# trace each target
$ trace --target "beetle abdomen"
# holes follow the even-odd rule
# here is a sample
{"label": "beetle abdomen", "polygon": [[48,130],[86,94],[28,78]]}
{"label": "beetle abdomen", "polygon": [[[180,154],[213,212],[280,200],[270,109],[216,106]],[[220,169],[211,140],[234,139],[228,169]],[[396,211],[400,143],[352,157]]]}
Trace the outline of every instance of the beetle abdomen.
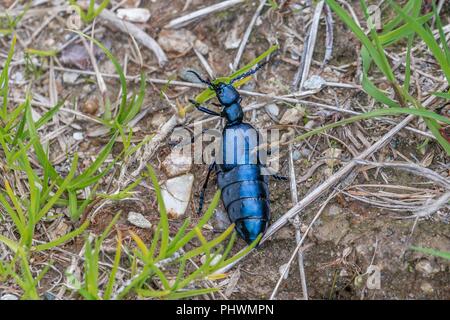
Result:
{"label": "beetle abdomen", "polygon": [[247,123],[237,123],[239,124],[227,125],[224,130],[222,141],[222,150],[221,161],[219,161],[224,171],[228,171],[239,165],[255,165],[260,163],[259,152],[255,149],[258,147],[260,139],[258,131],[254,127]]}
{"label": "beetle abdomen", "polygon": [[260,233],[264,233],[270,219],[269,194],[267,176],[261,175],[261,168],[257,165],[239,165],[229,171],[218,173],[218,184],[222,191],[222,200],[231,221],[236,224],[236,229],[240,236],[250,244]]}

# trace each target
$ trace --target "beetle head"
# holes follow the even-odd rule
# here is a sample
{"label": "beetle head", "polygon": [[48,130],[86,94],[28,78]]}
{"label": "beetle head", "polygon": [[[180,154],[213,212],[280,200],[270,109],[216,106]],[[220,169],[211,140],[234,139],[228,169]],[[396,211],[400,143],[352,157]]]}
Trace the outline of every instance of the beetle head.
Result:
{"label": "beetle head", "polygon": [[232,83],[228,84],[222,82],[216,83],[218,84],[213,83],[208,79],[203,79],[197,72],[190,70],[188,72],[193,73],[202,83],[207,84],[210,89],[215,91],[217,97],[221,105],[225,107],[229,106],[235,103],[240,102],[241,97],[237,90],[233,87]]}
{"label": "beetle head", "polygon": [[230,84],[226,84],[221,82],[219,83],[214,85],[213,90],[214,90],[219,101],[222,106],[227,107],[235,103],[239,103],[241,99],[239,92]]}

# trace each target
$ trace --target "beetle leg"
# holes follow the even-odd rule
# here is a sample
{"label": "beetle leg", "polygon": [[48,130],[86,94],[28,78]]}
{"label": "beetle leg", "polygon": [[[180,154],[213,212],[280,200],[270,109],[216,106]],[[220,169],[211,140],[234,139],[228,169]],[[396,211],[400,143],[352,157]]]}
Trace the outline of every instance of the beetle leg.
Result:
{"label": "beetle leg", "polygon": [[287,177],[283,176],[282,176],[275,174],[273,169],[269,167],[263,166],[262,168],[261,166],[261,171],[264,175],[268,175],[275,179],[276,180],[283,181],[287,181],[288,179]]}
{"label": "beetle leg", "polygon": [[200,136],[202,136],[205,132],[209,130],[208,128],[204,129],[203,129],[201,133],[197,135],[192,137],[191,139],[191,143],[194,143],[196,139]]}
{"label": "beetle leg", "polygon": [[192,99],[189,99],[189,100],[199,111],[215,116],[221,116],[220,113],[218,113],[200,105],[199,103]]}
{"label": "beetle leg", "polygon": [[204,197],[208,182],[211,172],[215,167],[215,162],[214,162],[209,166],[207,175],[204,183],[202,187],[202,190],[200,194],[199,205],[197,212],[198,216],[201,212],[204,204]]}
{"label": "beetle leg", "polygon": [[272,175],[273,178],[280,181],[287,181],[288,179],[287,177],[278,175]]}

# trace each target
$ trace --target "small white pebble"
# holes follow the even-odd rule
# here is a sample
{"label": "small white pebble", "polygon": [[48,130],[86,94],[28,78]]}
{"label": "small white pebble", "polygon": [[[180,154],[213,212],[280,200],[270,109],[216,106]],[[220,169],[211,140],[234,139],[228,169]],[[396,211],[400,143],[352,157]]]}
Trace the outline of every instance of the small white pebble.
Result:
{"label": "small white pebble", "polygon": [[80,141],[84,139],[84,136],[82,132],[77,132],[73,133],[73,138],[78,141]]}

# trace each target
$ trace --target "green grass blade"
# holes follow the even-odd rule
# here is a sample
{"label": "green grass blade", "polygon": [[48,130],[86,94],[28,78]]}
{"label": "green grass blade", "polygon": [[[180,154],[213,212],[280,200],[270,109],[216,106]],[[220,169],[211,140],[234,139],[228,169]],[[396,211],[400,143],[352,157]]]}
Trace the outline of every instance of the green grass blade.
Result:
{"label": "green grass blade", "polygon": [[33,146],[38,160],[43,167],[47,169],[46,173],[50,177],[55,181],[60,181],[61,178],[52,165],[48,157],[41,144],[34,121],[32,117],[30,100],[30,96],[28,94],[26,101],[27,104],[25,108],[26,112],[27,125],[29,130],[30,139],[34,140]]}
{"label": "green grass blade", "polygon": [[449,100],[450,100],[450,93],[436,92],[432,94],[435,95],[435,96]]}
{"label": "green grass blade", "polygon": [[75,153],[70,170],[67,176],[59,187],[57,191],[55,193],[48,201],[45,205],[39,212],[37,217],[37,221],[38,220],[42,219],[58,200],[61,196],[66,190],[72,179],[75,174],[78,163],[78,155],[76,154]]}
{"label": "green grass blade", "polygon": [[427,30],[422,26],[414,19],[406,14],[396,3],[391,0],[388,0],[391,6],[408,24],[410,28],[414,30],[422,39],[433,54],[435,58],[439,64],[448,82],[450,82],[450,65],[447,60],[445,54],[443,53],[431,32]]}
{"label": "green grass blade", "polygon": [[162,259],[166,257],[169,240],[169,226],[167,213],[163,198],[162,197],[161,190],[154,171],[152,167],[148,165],[148,171],[152,181],[155,191],[159,208],[160,213],[161,235],[161,243],[159,251],[158,259]]}
{"label": "green grass blade", "polygon": [[122,114],[127,102],[127,85],[125,76],[123,72],[123,70],[120,64],[111,52],[101,43],[97,40],[83,33],[76,30],[71,30],[81,36],[86,38],[95,43],[105,54],[111,61],[113,64],[117,73],[118,73],[119,79],[121,86],[121,102],[119,106],[119,110],[118,114]]}
{"label": "green grass blade", "polygon": [[[323,132],[333,128],[348,124],[357,121],[381,116],[401,114],[411,114],[443,122],[450,125],[450,119],[425,109],[419,109],[397,108],[389,108],[387,109],[381,109],[359,115],[324,126],[310,131],[295,138],[296,141],[300,141],[312,136]],[[447,145],[443,145],[445,151],[450,155],[450,145],[447,141]]]}
{"label": "green grass blade", "polygon": [[32,252],[33,251],[37,252],[46,250],[59,246],[83,233],[89,225],[89,220],[87,220],[78,228],[73,231],[66,234],[54,240],[47,243],[36,246],[32,248]]}
{"label": "green grass blade", "polygon": [[8,96],[9,90],[9,84],[8,86],[9,79],[9,75],[8,75],[10,63],[11,63],[17,38],[14,34],[11,44],[6,60],[3,66],[3,69],[0,75],[0,92],[3,99],[3,106],[1,114],[0,113],[1,118],[6,119],[7,115]]}
{"label": "green grass blade", "polygon": [[448,252],[437,250],[430,248],[425,248],[421,247],[411,246],[411,249],[427,254],[428,254],[450,260],[450,252]]}
{"label": "green grass blade", "polygon": [[[220,82],[228,83],[234,78],[238,76],[243,74],[251,69],[255,65],[263,60],[275,51],[280,47],[277,45],[272,45],[269,49],[259,56],[251,61],[251,62],[229,76],[227,77],[219,77],[214,81],[215,83]],[[195,99],[199,103],[203,103],[215,96],[215,92],[208,88],[201,92]],[[233,85],[234,87],[238,87],[248,81],[248,78],[235,82]]]}
{"label": "green grass blade", "polygon": [[215,266],[214,265],[214,270],[218,270],[224,267],[237,261],[248,254],[251,250],[253,250],[262,238],[262,234],[260,234],[250,245],[246,247],[242,250],[232,257],[228,259],[223,261],[222,263]]}
{"label": "green grass blade", "polygon": [[167,299],[172,300],[187,298],[200,295],[204,295],[206,294],[215,292],[219,290],[218,288],[205,288],[201,289],[196,289],[183,291],[172,293],[165,298]]}
{"label": "green grass blade", "polygon": [[122,237],[120,232],[118,230],[117,235],[117,243],[115,256],[113,266],[111,270],[107,285],[103,296],[105,300],[109,300],[111,297],[112,292],[115,281],[115,279],[119,266],[121,258],[122,241]]}
{"label": "green grass blade", "polygon": [[[183,255],[183,259],[189,259],[203,253],[208,252],[214,247],[222,242],[231,234],[234,229],[234,224],[231,224],[224,232],[217,237],[199,247],[187,252]],[[199,230],[198,227],[197,230]]]}
{"label": "green grass blade", "polygon": [[[212,216],[220,200],[220,190],[218,190],[215,195],[210,205],[205,213],[199,221],[196,226],[197,228],[201,229],[209,220]],[[192,229],[176,243],[174,245],[169,251],[167,256],[170,256],[181,248],[192,239],[195,235],[196,234],[194,229]]]}
{"label": "green grass blade", "polygon": [[92,177],[105,161],[110,154],[114,144],[117,137],[117,132],[111,138],[107,145],[104,147],[95,160],[84,172],[75,178],[73,180],[69,185],[69,189],[73,189],[78,187],[79,189],[80,184],[84,183],[85,181],[89,180],[89,184],[92,184]]}

